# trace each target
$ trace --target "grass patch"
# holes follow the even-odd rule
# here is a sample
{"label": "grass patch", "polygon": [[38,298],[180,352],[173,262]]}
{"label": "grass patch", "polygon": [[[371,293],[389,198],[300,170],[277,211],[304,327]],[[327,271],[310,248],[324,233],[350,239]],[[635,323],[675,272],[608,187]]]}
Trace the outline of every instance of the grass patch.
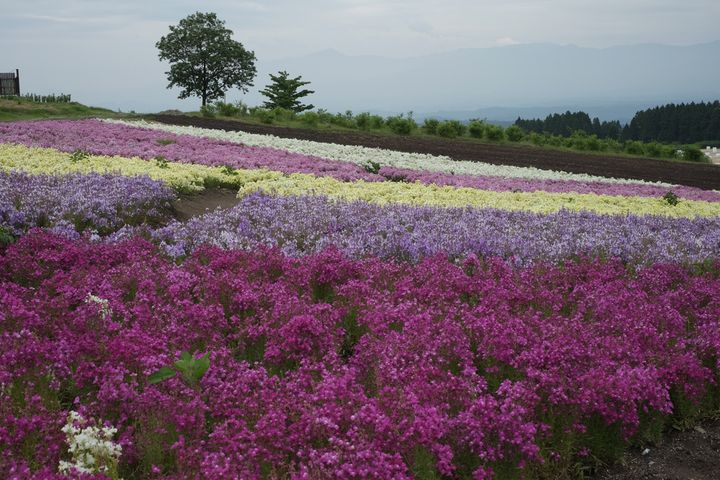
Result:
{"label": "grass patch", "polygon": [[52,102],[34,102],[24,99],[0,99],[0,121],[10,121],[40,119],[51,118],[73,118],[96,117],[113,117],[119,115],[111,110],[103,108],[86,106],[76,102],[50,103]]}

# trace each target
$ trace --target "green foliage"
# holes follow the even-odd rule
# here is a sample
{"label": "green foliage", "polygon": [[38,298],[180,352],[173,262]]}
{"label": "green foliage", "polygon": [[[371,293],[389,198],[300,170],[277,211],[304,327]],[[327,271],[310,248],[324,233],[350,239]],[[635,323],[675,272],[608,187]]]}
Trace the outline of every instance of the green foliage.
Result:
{"label": "green foliage", "polygon": [[248,107],[241,101],[234,103],[225,102],[221,101],[217,101],[213,106],[218,114],[222,116],[229,117],[233,117],[244,116],[248,114]]}
{"label": "green foliage", "polygon": [[699,148],[690,146],[683,149],[683,154],[682,156],[683,160],[695,162],[703,162],[707,161],[707,158],[703,152]]}
{"label": "green foliage", "polygon": [[8,230],[5,228],[0,226],[0,248],[10,245],[10,244],[14,243],[15,239],[14,235]]}
{"label": "green foliage", "polygon": [[29,94],[17,95],[0,95],[0,99],[17,100],[22,100],[35,103],[71,103],[71,94],[53,94],[43,95],[28,93]]}
{"label": "green foliage", "polygon": [[488,140],[495,141],[500,141],[504,139],[505,133],[503,128],[499,126],[495,125],[488,125],[485,129],[485,136]]}
{"label": "green foliage", "polygon": [[214,105],[210,104],[205,104],[207,105],[202,105],[200,108],[200,112],[203,117],[214,118],[217,114],[217,110]]}
{"label": "green foliage", "polygon": [[271,124],[274,122],[275,118],[273,111],[265,108],[257,107],[250,110],[251,114],[252,115],[263,123],[267,124]]}
{"label": "green foliage", "polygon": [[679,197],[671,191],[668,191],[663,197],[664,200],[670,205],[674,206],[678,204],[679,202]]}
{"label": "green foliage", "polygon": [[367,164],[363,165],[364,169],[368,172],[370,173],[377,174],[382,166],[380,164],[374,161],[370,160]]}
{"label": "green foliage", "polygon": [[440,123],[439,120],[433,118],[425,119],[422,128],[426,134],[433,135],[437,134],[437,130]]}
{"label": "green foliage", "polygon": [[157,156],[153,158],[157,167],[165,169],[169,168],[169,165],[167,160],[162,156]]}
{"label": "green foliage", "polygon": [[624,145],[624,151],[629,154],[636,155],[644,155],[644,147],[642,143],[638,141],[627,141]]}
{"label": "green foliage", "polygon": [[90,153],[86,151],[78,149],[76,149],[71,153],[69,157],[71,161],[71,162],[75,163],[80,162],[86,159],[90,156]]}
{"label": "green foliage", "polygon": [[228,165],[224,165],[220,167],[220,171],[225,175],[234,176],[238,175],[238,171],[234,168]]}
{"label": "green foliage", "polygon": [[521,141],[524,137],[524,133],[522,129],[516,125],[512,125],[505,130],[506,135],[508,140],[512,142],[517,142]]}
{"label": "green foliage", "polygon": [[464,134],[466,127],[460,122],[456,120],[445,120],[439,124],[436,130],[437,135],[447,138],[455,138]]}
{"label": "green foliage", "polygon": [[254,53],[245,49],[241,43],[232,39],[233,32],[225,27],[225,22],[218,19],[217,14],[196,12],[181,20],[177,26],[170,26],[170,32],[156,43],[159,53],[159,59],[170,62],[170,70],[166,72],[169,83],[167,88],[182,87],[179,98],[198,96],[202,99],[202,105],[206,105],[210,101],[222,97],[229,88],[237,88],[246,93],[256,74]]}
{"label": "green foliage", "polygon": [[314,128],[318,127],[320,123],[320,115],[316,112],[305,112],[297,116],[297,119],[308,126]]}
{"label": "green foliage", "polygon": [[313,104],[301,104],[300,99],[316,92],[305,89],[299,90],[304,86],[311,82],[301,80],[301,76],[290,78],[288,72],[284,71],[280,71],[277,75],[270,74],[271,83],[264,88],[260,93],[269,99],[264,102],[264,107],[272,109],[278,107],[298,113],[314,108]]}
{"label": "green foliage", "polygon": [[165,366],[160,369],[148,377],[148,383],[153,384],[161,382],[171,378],[179,372],[186,384],[195,388],[210,366],[209,353],[199,358],[194,358],[188,351],[183,351],[178,360],[174,362],[172,366]]}
{"label": "green foliage", "polygon": [[487,126],[485,122],[477,119],[474,119],[469,122],[468,131],[471,137],[481,139],[485,134],[486,128]]}
{"label": "green foliage", "polygon": [[392,132],[401,135],[409,135],[417,128],[417,124],[412,117],[412,112],[409,112],[407,117],[402,114],[395,116],[388,117],[385,124],[389,127]]}
{"label": "green foliage", "polygon": [[376,115],[372,115],[368,112],[364,112],[359,114],[354,117],[355,124],[359,129],[364,130],[377,129],[381,128],[384,122],[381,116]]}
{"label": "green foliage", "polygon": [[539,134],[535,132],[531,132],[529,138],[531,142],[535,145],[539,146],[544,145],[546,140],[544,135]]}
{"label": "green foliage", "polygon": [[176,143],[177,142],[173,139],[157,139],[156,142],[157,144],[165,146],[166,145],[168,145]]}

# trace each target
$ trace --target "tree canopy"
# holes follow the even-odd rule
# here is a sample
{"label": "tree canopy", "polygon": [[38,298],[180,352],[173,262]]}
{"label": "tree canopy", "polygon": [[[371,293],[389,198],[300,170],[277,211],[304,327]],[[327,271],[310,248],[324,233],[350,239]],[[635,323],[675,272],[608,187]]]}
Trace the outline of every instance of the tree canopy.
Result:
{"label": "tree canopy", "polygon": [[306,89],[300,90],[300,88],[311,83],[308,81],[302,81],[300,76],[290,78],[288,72],[284,71],[280,71],[277,75],[270,74],[271,79],[271,83],[264,88],[260,93],[269,99],[263,103],[266,108],[274,108],[278,107],[293,111],[298,113],[315,107],[311,104],[302,104],[299,99],[316,92]]}
{"label": "tree canopy", "polygon": [[162,37],[155,45],[159,50],[159,59],[170,62],[170,70],[166,73],[169,81],[168,88],[183,87],[178,98],[200,97],[204,106],[210,101],[223,97],[229,88],[237,88],[244,92],[248,91],[256,74],[254,53],[245,49],[242,44],[232,38],[233,32],[225,26],[225,22],[219,19],[215,13],[206,13],[196,12],[181,20],[177,26],[170,26],[170,33]]}

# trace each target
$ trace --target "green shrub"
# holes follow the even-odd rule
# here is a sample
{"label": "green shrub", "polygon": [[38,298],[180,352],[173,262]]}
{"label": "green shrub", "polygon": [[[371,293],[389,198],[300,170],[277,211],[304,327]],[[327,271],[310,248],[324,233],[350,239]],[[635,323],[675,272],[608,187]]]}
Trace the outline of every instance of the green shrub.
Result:
{"label": "green shrub", "polygon": [[700,148],[689,146],[683,149],[683,157],[682,155],[683,160],[695,162],[707,162],[707,158]]}
{"label": "green shrub", "polygon": [[426,134],[433,135],[437,134],[437,130],[440,123],[439,120],[433,118],[425,119],[422,128]]}
{"label": "green shrub", "polygon": [[310,127],[315,128],[319,126],[320,120],[320,115],[316,112],[309,111],[298,115],[297,118],[299,120],[304,124]]}
{"label": "green shrub", "polygon": [[292,110],[287,109],[280,107],[276,107],[271,110],[274,120],[287,121],[295,119],[296,113]]}
{"label": "green shrub", "polygon": [[521,128],[516,125],[512,125],[505,130],[506,135],[508,140],[512,142],[517,142],[521,141],[524,137],[524,132]]}
{"label": "green shrub", "polygon": [[505,133],[503,128],[499,126],[495,125],[488,125],[485,129],[485,136],[488,140],[495,141],[500,141],[504,139]]}
{"label": "green shrub", "polygon": [[371,128],[370,117],[372,116],[367,112],[362,112],[354,117],[355,124],[359,129],[363,130],[367,130]]}
{"label": "green shrub", "polygon": [[646,154],[652,157],[658,157],[662,156],[663,152],[662,145],[657,142],[650,142],[645,145],[645,150]]}
{"label": "green shrub", "polygon": [[370,128],[375,130],[383,128],[383,127],[385,123],[384,118],[378,115],[371,115],[369,119],[370,123]]}
{"label": "green shrub", "polygon": [[256,107],[250,110],[250,114],[255,118],[261,122],[267,124],[272,124],[275,119],[273,111],[260,107]]}
{"label": "green shrub", "polygon": [[214,105],[210,104],[205,105],[201,106],[200,111],[200,112],[203,117],[207,117],[211,118],[216,116],[217,112],[217,110]]}
{"label": "green shrub", "polygon": [[624,151],[629,154],[638,155],[642,155],[645,153],[644,148],[642,142],[636,141],[627,141],[624,145]]}
{"label": "green shrub", "polygon": [[464,134],[466,127],[460,122],[456,120],[447,120],[440,123],[437,128],[437,135],[447,138],[455,138]]}
{"label": "green shrub", "polygon": [[239,115],[240,111],[236,106],[231,103],[227,103],[222,101],[218,101],[214,103],[215,109],[219,115],[227,117],[234,117]]}
{"label": "green shrub", "polygon": [[539,134],[536,132],[531,132],[529,136],[530,142],[538,146],[544,145],[546,142],[546,137],[543,135]]}
{"label": "green shrub", "polygon": [[417,127],[417,125],[410,113],[406,118],[402,113],[401,115],[388,117],[386,121],[386,125],[390,128],[390,130],[394,133],[402,135],[407,135],[412,133]]}
{"label": "green shrub", "polygon": [[597,136],[597,135],[594,134],[587,137],[586,142],[587,149],[593,151],[599,151],[603,149],[603,145]]}
{"label": "green shrub", "polygon": [[663,199],[670,205],[674,206],[678,204],[679,202],[679,197],[671,191],[668,191],[665,195],[664,193]]}
{"label": "green shrub", "polygon": [[487,125],[482,120],[474,119],[469,122],[468,129],[470,136],[474,138],[484,138],[485,132]]}

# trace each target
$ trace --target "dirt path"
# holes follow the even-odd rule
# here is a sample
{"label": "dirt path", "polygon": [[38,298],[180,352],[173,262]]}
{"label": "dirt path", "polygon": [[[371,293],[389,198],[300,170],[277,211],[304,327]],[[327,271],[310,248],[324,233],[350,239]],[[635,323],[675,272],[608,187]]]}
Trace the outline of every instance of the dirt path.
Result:
{"label": "dirt path", "polygon": [[715,421],[685,432],[676,432],[668,434],[661,445],[649,448],[647,452],[633,452],[625,457],[622,462],[599,475],[596,480],[720,480],[720,421]]}
{"label": "dirt path", "polygon": [[237,192],[233,190],[218,188],[216,189],[207,189],[201,193],[193,195],[181,195],[173,204],[176,218],[181,221],[187,221],[192,217],[201,215],[205,213],[213,211],[217,208],[229,208],[238,204],[240,200],[237,196]]}
{"label": "dirt path", "polygon": [[610,177],[630,178],[673,183],[708,189],[720,189],[720,167],[709,164],[698,164],[651,159],[596,155],[524,146],[489,144],[458,140],[380,135],[361,132],[333,132],[266,125],[249,124],[237,121],[175,115],[153,115],[151,119],[164,123],[176,125],[187,125],[253,133],[272,134],[280,137],[383,148],[401,151],[446,155],[459,160],[479,161],[494,164],[525,166]]}

